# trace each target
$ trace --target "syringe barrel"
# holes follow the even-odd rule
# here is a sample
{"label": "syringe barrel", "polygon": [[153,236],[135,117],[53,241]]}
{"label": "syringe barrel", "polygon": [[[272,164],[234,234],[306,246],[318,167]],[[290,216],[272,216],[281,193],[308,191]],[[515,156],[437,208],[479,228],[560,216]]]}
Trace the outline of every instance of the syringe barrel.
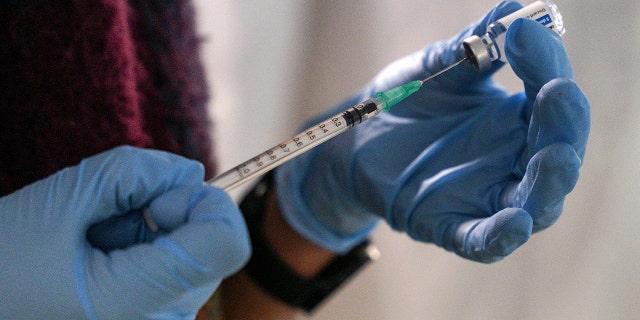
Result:
{"label": "syringe barrel", "polygon": [[206,182],[208,184],[229,191],[255,178],[304,153],[355,126],[373,117],[382,111],[384,104],[376,97],[362,102],[307,129],[269,149],[234,167]]}
{"label": "syringe barrel", "polygon": [[488,26],[486,34],[479,36],[474,35],[463,40],[463,45],[465,52],[471,63],[477,71],[483,71],[491,68],[493,61],[498,60],[505,62],[504,50],[505,34],[512,22],[519,18],[526,18],[534,20],[551,29],[562,36],[566,32],[562,17],[556,5],[550,1],[537,1],[529,5],[496,21]]}

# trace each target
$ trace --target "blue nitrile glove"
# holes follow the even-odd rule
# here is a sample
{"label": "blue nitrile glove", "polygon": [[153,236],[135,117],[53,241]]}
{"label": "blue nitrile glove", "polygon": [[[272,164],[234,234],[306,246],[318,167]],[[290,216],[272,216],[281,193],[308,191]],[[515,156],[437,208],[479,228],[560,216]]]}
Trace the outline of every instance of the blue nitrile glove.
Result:
{"label": "blue nitrile glove", "polygon": [[[181,319],[194,318],[197,311],[207,300],[224,277],[239,269],[248,258],[250,252],[248,236],[241,214],[230,198],[221,190],[203,185],[203,168],[199,163],[163,152],[124,147],[120,147],[86,159],[76,166],[68,168],[0,199],[0,319]],[[171,230],[152,241],[105,253],[91,246],[84,235],[90,226],[111,216],[150,206],[151,216],[161,229]]]}
{"label": "blue nitrile glove", "polygon": [[[502,259],[528,240],[532,232],[542,230],[554,223],[561,213],[564,198],[576,184],[589,132],[589,103],[573,80],[572,69],[560,37],[535,21],[519,19],[512,24],[506,35],[506,54],[516,74],[524,81],[525,91],[511,96],[492,81],[491,75],[504,63],[496,62],[490,72],[477,73],[470,64],[463,64],[425,84],[422,89],[392,109],[305,154],[277,170],[277,188],[284,216],[294,228],[316,243],[338,252],[343,252],[368,235],[379,216],[383,218],[395,229],[402,231],[421,241],[434,243],[461,256],[475,261],[490,262]],[[340,109],[412,80],[422,79],[465,57],[460,42],[471,34],[482,35],[491,22],[522,7],[517,2],[503,2],[479,22],[448,41],[434,44],[389,66],[363,92],[344,104]]]}

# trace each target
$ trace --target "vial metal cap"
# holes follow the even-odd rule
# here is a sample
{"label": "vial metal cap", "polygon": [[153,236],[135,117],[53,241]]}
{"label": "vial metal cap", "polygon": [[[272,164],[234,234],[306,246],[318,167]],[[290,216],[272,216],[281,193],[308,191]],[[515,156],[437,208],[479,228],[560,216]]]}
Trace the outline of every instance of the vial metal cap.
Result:
{"label": "vial metal cap", "polygon": [[482,40],[479,36],[474,35],[467,38],[463,40],[463,46],[465,53],[473,67],[479,72],[487,70],[492,66],[492,61],[489,53],[486,46]]}

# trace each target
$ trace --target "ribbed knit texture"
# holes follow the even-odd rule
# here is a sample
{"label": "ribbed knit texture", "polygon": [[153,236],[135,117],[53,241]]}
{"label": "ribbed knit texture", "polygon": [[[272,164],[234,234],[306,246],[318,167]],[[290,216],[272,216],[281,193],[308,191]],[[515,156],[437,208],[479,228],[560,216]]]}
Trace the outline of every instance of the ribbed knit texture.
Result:
{"label": "ribbed knit texture", "polygon": [[207,86],[199,56],[199,40],[195,31],[194,12],[190,1],[86,0],[60,1],[8,1],[0,5],[0,121],[0,194],[6,194],[49,175],[86,157],[122,144],[165,150],[204,162],[209,178],[214,174],[209,118],[206,108],[208,97]]}

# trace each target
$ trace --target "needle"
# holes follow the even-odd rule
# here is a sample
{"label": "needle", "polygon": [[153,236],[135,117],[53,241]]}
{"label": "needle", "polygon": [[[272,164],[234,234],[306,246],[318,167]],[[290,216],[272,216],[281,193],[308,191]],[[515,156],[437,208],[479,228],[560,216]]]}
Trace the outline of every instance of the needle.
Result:
{"label": "needle", "polygon": [[423,80],[421,80],[422,85],[423,84],[428,81],[429,81],[438,76],[453,68],[462,63],[465,61],[470,60],[468,59],[470,58],[466,57],[462,59],[437,72],[436,73],[431,75]]}

